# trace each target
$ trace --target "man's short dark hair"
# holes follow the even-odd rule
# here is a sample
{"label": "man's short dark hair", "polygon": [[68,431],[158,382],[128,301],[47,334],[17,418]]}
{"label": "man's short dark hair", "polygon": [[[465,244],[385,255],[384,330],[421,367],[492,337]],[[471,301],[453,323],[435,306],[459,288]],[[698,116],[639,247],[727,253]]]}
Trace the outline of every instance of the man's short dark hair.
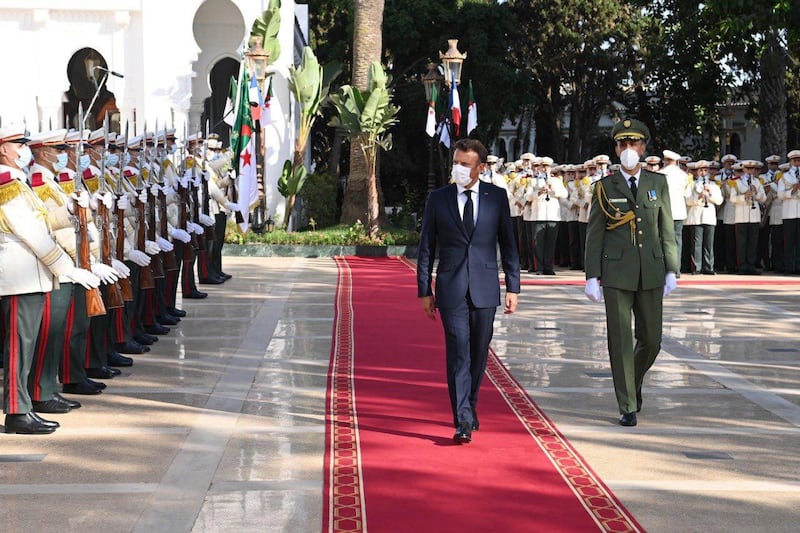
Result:
{"label": "man's short dark hair", "polygon": [[454,149],[465,152],[472,151],[479,155],[479,163],[487,163],[488,151],[484,145],[479,141],[475,139],[470,139],[462,139],[456,142]]}

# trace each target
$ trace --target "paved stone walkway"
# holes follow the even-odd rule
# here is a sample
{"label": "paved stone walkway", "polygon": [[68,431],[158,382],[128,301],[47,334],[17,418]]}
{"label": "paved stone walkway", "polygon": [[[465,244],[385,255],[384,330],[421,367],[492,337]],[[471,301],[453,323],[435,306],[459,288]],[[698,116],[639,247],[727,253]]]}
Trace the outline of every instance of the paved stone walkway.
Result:
{"label": "paved stone walkway", "polygon": [[[63,426],[52,436],[0,435],[0,531],[284,532],[319,531],[321,524],[326,372],[330,350],[336,270],[331,259],[225,257],[225,269],[236,277],[224,285],[208,287],[209,299],[183,303],[189,315],[148,354],[137,356],[135,365],[110,382],[104,395],[80,398],[85,407],[65,415],[49,415]],[[528,391],[648,531],[796,531],[800,498],[800,298],[800,278],[715,276],[714,281],[774,281],[770,284],[682,286],[666,300],[664,349],[646,383],[643,411],[637,428],[619,428],[607,360],[603,306],[586,301],[580,286],[524,286],[519,314],[498,317],[494,347]],[[563,272],[556,279],[580,279],[580,273]],[[522,280],[541,279],[525,273]]]}

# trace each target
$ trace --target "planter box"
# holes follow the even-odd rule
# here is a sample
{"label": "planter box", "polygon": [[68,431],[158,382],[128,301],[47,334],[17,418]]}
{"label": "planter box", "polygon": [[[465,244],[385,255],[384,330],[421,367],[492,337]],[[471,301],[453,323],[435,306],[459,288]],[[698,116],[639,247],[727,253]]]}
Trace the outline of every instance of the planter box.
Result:
{"label": "planter box", "polygon": [[417,258],[418,245],[377,246],[371,245],[346,246],[330,245],[320,245],[316,246],[296,245],[246,244],[241,245],[233,244],[225,244],[222,250],[224,256],[280,257],[323,257],[346,256],[382,257],[391,256],[405,256],[411,258]]}

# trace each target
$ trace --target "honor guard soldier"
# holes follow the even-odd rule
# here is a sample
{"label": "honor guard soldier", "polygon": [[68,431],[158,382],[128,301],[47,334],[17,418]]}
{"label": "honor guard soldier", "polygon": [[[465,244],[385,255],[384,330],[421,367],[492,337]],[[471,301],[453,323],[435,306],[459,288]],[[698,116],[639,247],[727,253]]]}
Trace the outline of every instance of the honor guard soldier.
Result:
{"label": "honor guard soldier", "polygon": [[783,172],[778,185],[778,196],[782,201],[782,209],[784,244],[784,258],[785,270],[787,274],[795,274],[800,273],[800,150],[792,150],[786,155],[790,165],[789,171]]}
{"label": "honor guard soldier", "polygon": [[736,253],[738,274],[760,274],[756,267],[758,235],[761,213],[760,204],[766,200],[764,189],[756,173],[758,165],[756,161],[748,160],[741,163],[745,174],[728,180],[729,198],[734,210]]}
{"label": "honor guard soldier", "polygon": [[[663,150],[663,157],[664,165],[660,172],[666,176],[669,187],[672,213],[678,256],[680,259],[682,256],[682,247],[683,225],[686,215],[686,206],[685,199],[690,188],[690,179],[688,174],[686,165],[689,161],[684,159],[678,154],[671,150]],[[679,166],[682,161],[683,165]]]}
{"label": "honor guard soldier", "polygon": [[53,239],[49,225],[48,211],[26,183],[27,177],[24,170],[28,168],[32,156],[23,127],[18,125],[0,126],[0,241],[3,245],[0,255],[0,292],[4,335],[2,349],[4,368],[4,410],[6,414],[4,426],[5,433],[52,433],[58,427],[59,423],[41,419],[33,410],[33,404],[28,391],[28,380],[44,311],[45,297],[54,287],[54,277],[63,275],[87,287],[97,287],[101,281],[91,272],[76,267],[70,257]]}
{"label": "honor guard soldier", "polygon": [[[679,264],[670,204],[669,188],[664,175],[643,170],[639,160],[644,153],[649,132],[645,124],[637,120],[629,119],[617,123],[611,131],[623,169],[596,182],[587,236],[585,265],[586,279],[585,293],[590,300],[598,302],[605,297],[608,345],[613,379],[620,416],[619,423],[624,426],[636,426],[638,413],[642,407],[642,388],[645,375],[654,362],[661,348],[663,300],[676,286],[676,274]],[[635,347],[632,326],[632,313],[635,320]]]}
{"label": "honor guard soldier", "polygon": [[692,255],[691,270],[693,274],[701,273],[708,275],[714,275],[714,234],[717,221],[716,208],[722,204],[722,196],[719,186],[709,177],[710,165],[709,161],[701,160],[695,164],[698,175],[695,179],[689,195],[686,200],[687,206],[687,216],[684,226],[689,228]]}
{"label": "honor guard soldier", "polygon": [[[180,180],[180,188],[186,191],[181,193],[189,199],[191,195],[191,188],[199,184],[200,179],[196,180],[197,166],[198,161],[196,155],[199,144],[203,142],[202,134],[198,132],[187,137],[186,141],[188,152],[183,164],[185,171]],[[202,299],[207,297],[208,293],[199,291],[196,285],[194,265],[197,261],[197,253],[192,253],[190,257],[183,257],[181,278],[182,294],[184,299]],[[192,241],[198,240],[204,232],[203,228],[193,219],[188,211],[184,216],[186,217],[186,227],[182,229],[195,236]],[[180,209],[190,210],[189,202],[180,204]]]}
{"label": "honor guard soldier", "polygon": [[658,172],[660,168],[661,159],[656,155],[646,156],[645,161],[647,169],[652,172]]}

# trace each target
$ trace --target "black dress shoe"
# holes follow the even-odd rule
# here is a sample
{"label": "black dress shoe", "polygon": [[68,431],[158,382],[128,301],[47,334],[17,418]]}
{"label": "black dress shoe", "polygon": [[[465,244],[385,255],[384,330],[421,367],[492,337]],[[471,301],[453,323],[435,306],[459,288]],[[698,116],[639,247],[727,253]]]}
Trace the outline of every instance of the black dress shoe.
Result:
{"label": "black dress shoe", "polygon": [[61,426],[58,422],[43,419],[35,412],[30,412],[29,414],[37,421],[42,424],[48,427],[53,427],[51,428],[55,429]]}
{"label": "black dress shoe", "polygon": [[477,412],[474,408],[472,411],[473,418],[472,429],[474,431],[478,431],[480,427],[479,418],[478,420]]}
{"label": "black dress shoe", "polygon": [[203,278],[199,280],[199,283],[204,284],[221,284],[225,281],[221,279],[216,277],[210,277],[208,278]]}
{"label": "black dress shoe", "polygon": [[701,271],[701,274],[706,275],[715,275],[717,274],[713,271],[709,270],[708,270]]}
{"label": "black dress shoe", "polygon": [[92,380],[87,377],[87,379],[85,380],[88,385],[93,386],[99,390],[103,390],[108,387],[105,383]]}
{"label": "black dress shoe", "polygon": [[183,298],[186,299],[203,299],[207,297],[208,293],[203,292],[199,291],[191,291],[193,292],[185,293],[183,294]]}
{"label": "black dress shoe", "polygon": [[168,326],[172,326],[177,325],[180,320],[179,318],[168,315],[162,315],[155,317],[159,324]]}
{"label": "black dress shoe", "polygon": [[636,413],[625,413],[620,416],[619,425],[628,427],[637,425],[637,420]]}
{"label": "black dress shoe", "polygon": [[40,413],[57,413],[61,414],[69,412],[72,408],[70,406],[55,399],[51,399],[46,401],[32,401],[33,411]]}
{"label": "black dress shoe", "polygon": [[160,324],[156,323],[156,324],[151,325],[144,328],[146,332],[152,335],[164,335],[170,332],[169,328],[165,327]]}
{"label": "black dress shoe", "polygon": [[543,273],[543,275],[550,275],[548,276],[556,275],[556,273],[552,270],[544,270]]}
{"label": "black dress shoe", "polygon": [[76,409],[82,406],[80,402],[72,400],[65,398],[58,393],[53,393],[53,399],[65,403],[72,409]]}
{"label": "black dress shoe", "polygon": [[107,364],[112,367],[129,367],[133,365],[133,359],[122,355],[115,351],[113,351],[107,354]]}
{"label": "black dress shoe", "polygon": [[64,384],[62,388],[63,393],[69,394],[92,395],[101,394],[101,389],[94,387],[85,381],[83,382]]}
{"label": "black dress shoe", "polygon": [[131,354],[141,354],[145,352],[145,346],[134,340],[131,340],[124,343],[119,343],[115,344],[115,350],[120,353]]}
{"label": "black dress shoe", "polygon": [[233,276],[229,274],[222,272],[220,272],[220,274],[226,281],[232,278]]}
{"label": "black dress shoe", "polygon": [[186,311],[176,308],[167,308],[167,312],[172,315],[177,317],[182,318],[186,316]]}
{"label": "black dress shoe", "polygon": [[122,371],[116,368],[114,368],[110,366],[105,366],[101,367],[105,370],[110,371],[114,376],[118,376],[122,374]]}
{"label": "black dress shoe", "polygon": [[25,414],[7,414],[4,423],[4,429],[5,433],[30,434],[46,434],[53,433],[56,428],[50,425],[46,425],[39,421],[38,417],[35,417],[33,413],[27,413]]}
{"label": "black dress shoe", "polygon": [[468,443],[472,441],[471,435],[472,433],[471,424],[467,423],[461,423],[455,433],[453,439],[455,443],[462,444]]}
{"label": "black dress shoe", "polygon": [[143,330],[134,337],[137,338],[141,338],[144,342],[145,346],[151,345],[159,340],[158,336],[153,334],[148,333]]}
{"label": "black dress shoe", "polygon": [[111,379],[116,375],[111,370],[105,367],[101,367],[99,368],[87,368],[86,373],[87,377],[95,379]]}

